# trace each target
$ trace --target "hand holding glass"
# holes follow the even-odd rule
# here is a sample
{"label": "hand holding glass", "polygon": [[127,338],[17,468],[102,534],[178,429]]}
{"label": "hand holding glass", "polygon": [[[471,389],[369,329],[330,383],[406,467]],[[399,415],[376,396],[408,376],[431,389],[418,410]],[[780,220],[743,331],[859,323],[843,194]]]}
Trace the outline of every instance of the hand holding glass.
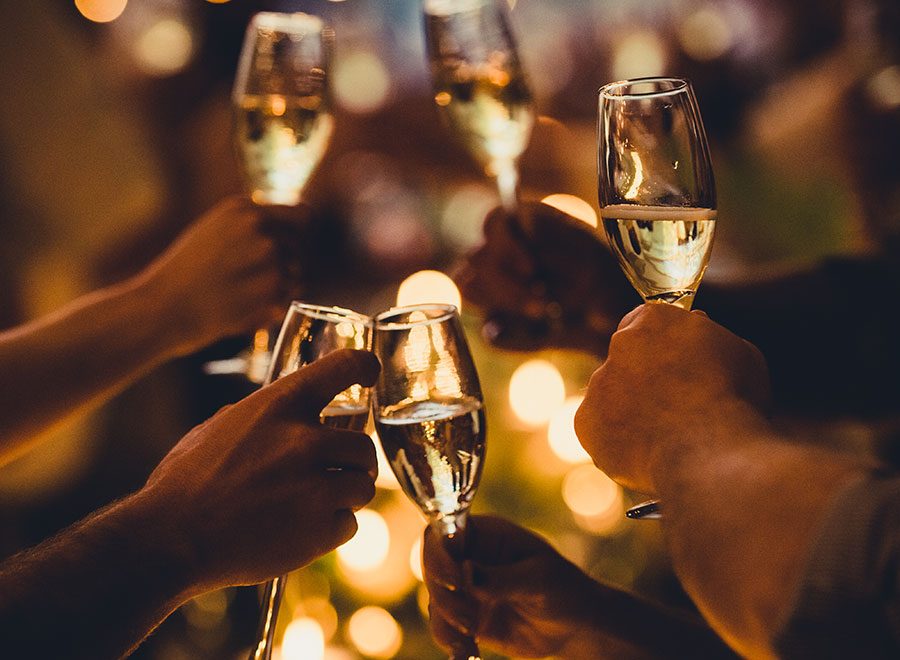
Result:
{"label": "hand holding glass", "polygon": [[[716,194],[707,140],[693,89],[688,81],[675,78],[643,78],[608,84],[599,90],[598,153],[598,193],[603,225],[610,245],[628,279],[647,303],[666,303],[689,309],[708,263],[716,227]],[[629,510],[630,517],[658,517],[659,502],[651,501]]]}
{"label": "hand holding glass", "polygon": [[[372,335],[370,317],[337,307],[326,307],[294,302],[288,311],[277,340],[266,380],[266,384],[293,372],[333,351],[343,349],[370,350]],[[364,431],[369,417],[369,389],[357,384],[337,395],[321,414],[321,422],[335,428]],[[267,582],[263,599],[263,611],[258,630],[257,645],[251,653],[250,660],[270,660],[279,605],[283,595],[284,582],[287,575]]]}

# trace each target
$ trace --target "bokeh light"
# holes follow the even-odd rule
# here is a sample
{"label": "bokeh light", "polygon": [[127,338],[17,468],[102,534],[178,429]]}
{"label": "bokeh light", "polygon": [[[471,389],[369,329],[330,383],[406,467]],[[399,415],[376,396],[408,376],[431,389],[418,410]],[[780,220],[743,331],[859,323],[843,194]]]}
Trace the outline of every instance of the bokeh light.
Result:
{"label": "bokeh light", "polygon": [[614,47],[612,65],[612,79],[617,80],[663,74],[666,66],[666,51],[663,42],[655,32],[647,30],[639,30],[626,35]]}
{"label": "bokeh light", "polygon": [[401,283],[397,295],[397,305],[401,306],[436,303],[455,305],[461,312],[461,294],[452,279],[442,272],[433,270],[423,270],[412,274]]}
{"label": "bokeh light", "polygon": [[883,68],[870,78],[867,84],[867,92],[869,96],[876,105],[884,109],[891,109],[900,107],[900,65],[894,65]]}
{"label": "bokeh light", "polygon": [[139,66],[145,73],[161,77],[175,74],[185,68],[190,61],[194,51],[194,39],[189,27],[180,20],[173,18],[165,18],[149,26],[137,39],[133,47],[136,60]]}
{"label": "bokeh light", "polygon": [[331,602],[328,598],[315,596],[302,599],[298,605],[294,608],[294,614],[293,619],[301,619],[306,618],[315,620],[321,628],[324,641],[327,642],[333,637],[337,630],[338,624],[338,614]]}
{"label": "bokeh light", "polygon": [[307,617],[301,617],[290,622],[285,631],[281,648],[281,656],[283,660],[324,660],[325,654],[325,638],[321,627],[315,619]]}
{"label": "bokeh light", "polygon": [[420,582],[424,580],[422,559],[422,536],[420,535],[415,540],[411,549],[409,559],[411,570],[416,579]]}
{"label": "bokeh light", "polygon": [[578,219],[595,228],[598,228],[598,215],[592,206],[586,201],[579,197],[568,194],[557,193],[544,197],[541,201],[542,203],[557,209],[569,215]]}
{"label": "bokeh light", "polygon": [[375,111],[384,104],[390,91],[391,82],[387,68],[380,58],[373,53],[362,51],[355,51],[337,60],[334,67],[333,82],[333,91],[338,103],[348,111],[361,114]]}
{"label": "bokeh light", "polygon": [[582,395],[568,398],[551,419],[548,428],[548,442],[551,449],[556,456],[565,462],[575,464],[592,461],[589,455],[584,449],[575,434],[574,425],[575,414],[583,399]]}
{"label": "bokeh light", "polygon": [[564,502],[574,515],[577,524],[586,531],[599,534],[610,531],[616,527],[623,518],[623,499],[620,487],[604,473],[591,465],[582,465],[572,469],[563,480],[562,495]]}
{"label": "bokeh light", "polygon": [[482,184],[472,183],[460,186],[454,190],[444,206],[441,216],[441,235],[457,249],[467,249],[479,241],[481,237],[484,220],[489,211],[498,205],[498,200],[496,191]]}
{"label": "bokeh light", "polygon": [[726,17],[721,10],[713,6],[708,5],[687,16],[681,25],[678,34],[680,44],[685,53],[694,59],[700,61],[709,61],[722,56],[732,47],[734,40],[734,35]]}
{"label": "bokeh light", "polygon": [[382,515],[376,511],[369,509],[362,509],[356,513],[358,529],[354,537],[338,548],[337,553],[339,563],[354,571],[365,571],[372,570],[380,566],[387,556],[390,543],[390,534],[389,529]]}
{"label": "bokeh light", "polygon": [[378,473],[375,483],[376,487],[388,490],[399,490],[401,487],[384,453],[377,431],[372,430],[371,434],[376,450]]}
{"label": "bokeh light", "polygon": [[547,360],[535,359],[524,362],[513,372],[509,386],[509,403],[517,418],[528,425],[538,426],[547,423],[565,401],[565,383],[558,369]]}
{"label": "bokeh light", "polygon": [[75,0],[75,6],[82,15],[89,20],[94,22],[103,23],[113,21],[121,15],[127,4],[127,0]]}
{"label": "bokeh light", "polygon": [[351,617],[348,623],[347,632],[349,638],[359,651],[365,655],[375,658],[392,658],[399,650],[402,644],[403,635],[400,626],[390,613],[382,608],[374,606],[366,606],[356,611]]}

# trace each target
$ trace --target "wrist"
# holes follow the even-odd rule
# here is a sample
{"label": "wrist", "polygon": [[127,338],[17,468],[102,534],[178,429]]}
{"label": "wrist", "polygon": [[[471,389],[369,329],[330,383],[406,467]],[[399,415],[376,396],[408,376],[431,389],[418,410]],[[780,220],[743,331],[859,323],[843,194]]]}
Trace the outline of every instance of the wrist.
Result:
{"label": "wrist", "polygon": [[196,324],[186,311],[183,302],[183,295],[165,284],[152,267],[147,271],[140,273],[124,284],[128,294],[142,306],[139,316],[149,332],[153,333],[152,340],[164,360],[172,359],[186,355],[193,351],[197,342]]}

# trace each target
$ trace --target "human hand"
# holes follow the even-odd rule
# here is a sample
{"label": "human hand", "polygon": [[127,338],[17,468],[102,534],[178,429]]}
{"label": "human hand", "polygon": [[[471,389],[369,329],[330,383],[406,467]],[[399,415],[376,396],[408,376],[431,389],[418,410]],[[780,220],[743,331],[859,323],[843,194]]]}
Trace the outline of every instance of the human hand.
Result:
{"label": "human hand", "polygon": [[245,198],[235,196],[220,202],[187,228],[168,249],[137,277],[145,285],[142,290],[165,316],[164,324],[174,330],[173,354],[185,354],[203,347],[218,339],[278,322],[282,318],[287,300],[296,296],[299,277],[298,252],[285,248],[298,242],[299,228],[310,213],[309,207],[259,207]]}
{"label": "human hand", "polygon": [[351,538],[357,529],[353,512],[364,506],[375,494],[376,456],[372,441],[366,434],[321,426],[319,412],[339,393],[356,382],[371,387],[380,371],[377,359],[369,352],[342,350],[330,354],[265,387],[236,404],[227,407],[186,435],[159,464],[137,496],[151,503],[151,509],[164,518],[186,556],[191,583],[204,590],[230,585],[255,584],[302,566]]}
{"label": "human hand", "polygon": [[482,310],[485,317],[483,333],[490,342],[500,347],[516,350],[534,350],[545,347],[563,347],[584,350],[604,356],[611,335],[619,318],[637,302],[638,298],[624,277],[615,259],[593,229],[584,223],[548,205],[531,202],[522,204],[521,212],[525,219],[508,215],[500,209],[493,210],[485,220],[484,243],[465,259],[455,277],[463,295]]}
{"label": "human hand", "polygon": [[768,373],[764,358],[756,347],[713,322],[701,311],[690,312],[666,304],[645,304],[635,309],[623,319],[611,340],[607,360],[592,374],[585,398],[576,414],[575,427],[577,436],[598,467],[622,484],[641,492],[655,493],[652,473],[655,464],[693,445],[713,446],[717,443],[738,443],[749,428],[759,422],[770,398]]}
{"label": "human hand", "polygon": [[[462,637],[471,636],[504,654],[520,657],[573,656],[567,650],[587,616],[597,606],[596,591],[602,587],[561,556],[540,537],[503,519],[489,516],[470,516],[465,533],[465,560],[461,565],[449,555],[443,541],[430,527],[425,532],[423,559],[425,580],[430,596],[430,622],[435,641],[449,649],[459,647]],[[600,658],[601,648],[593,648],[585,657]]]}

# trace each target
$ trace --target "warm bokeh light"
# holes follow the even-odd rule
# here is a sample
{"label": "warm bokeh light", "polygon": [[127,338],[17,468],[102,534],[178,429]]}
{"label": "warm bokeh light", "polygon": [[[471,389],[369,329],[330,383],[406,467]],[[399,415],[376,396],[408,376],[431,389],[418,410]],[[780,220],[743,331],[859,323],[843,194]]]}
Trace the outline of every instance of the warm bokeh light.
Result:
{"label": "warm bokeh light", "polygon": [[623,518],[623,499],[620,487],[605,474],[592,465],[582,465],[572,469],[564,479],[562,487],[562,496],[565,503],[574,515],[577,524],[586,531],[598,534],[606,533],[616,527]]}
{"label": "warm bokeh light", "polygon": [[582,221],[596,229],[598,226],[598,215],[592,206],[586,201],[579,197],[573,195],[560,193],[547,196],[541,200],[542,203],[548,205]]}
{"label": "warm bokeh light", "polygon": [[688,16],[681,25],[678,31],[679,42],[683,50],[692,58],[699,61],[707,61],[715,59],[723,55],[732,47],[734,39],[733,31],[722,11],[714,6],[708,4]]}
{"label": "warm bokeh light", "polygon": [[548,429],[548,444],[555,455],[565,462],[576,464],[591,461],[590,457],[580,443],[575,433],[574,426],[575,413],[583,400],[583,396],[577,396],[566,399],[563,405],[551,418]]}
{"label": "warm bokeh light", "polygon": [[462,185],[455,189],[445,203],[441,215],[441,234],[458,249],[468,249],[480,240],[482,235],[482,227],[486,216],[498,203],[497,192],[493,189],[478,182]]}
{"label": "warm bokeh light", "polygon": [[138,66],[146,73],[157,76],[166,76],[175,74],[185,68],[190,61],[194,52],[194,39],[189,27],[181,21],[173,18],[166,18],[155,23],[147,28],[139,37],[133,47]]}
{"label": "warm bokeh light", "polygon": [[362,51],[355,51],[338,60],[335,64],[333,78],[333,90],[335,97],[342,107],[352,112],[361,114],[375,111],[384,104],[390,91],[391,83],[389,73],[385,65],[379,57],[373,53]]}
{"label": "warm bokeh light", "polygon": [[900,65],[894,65],[883,68],[870,78],[867,84],[867,93],[874,103],[884,109],[900,108]]}
{"label": "warm bokeh light", "polygon": [[373,430],[370,435],[372,437],[376,450],[378,473],[375,483],[376,487],[383,488],[389,490],[399,490],[400,486],[384,453],[377,431]]}
{"label": "warm bokeh light", "polygon": [[665,47],[659,36],[654,31],[636,31],[622,37],[614,48],[612,66],[612,79],[621,80],[639,77],[660,75],[664,73],[667,59]]}
{"label": "warm bokeh light", "polygon": [[452,279],[442,272],[433,270],[423,270],[412,274],[401,283],[397,295],[397,305],[401,306],[436,303],[455,305],[461,312],[461,294]]}
{"label": "warm bokeh light", "polygon": [[416,579],[420,582],[424,580],[422,558],[422,536],[420,535],[415,540],[411,549],[409,558],[410,568]]}
{"label": "warm bokeh light", "polygon": [[113,21],[121,15],[127,4],[127,0],[75,0],[75,5],[79,12],[86,18],[91,21],[101,23]]}
{"label": "warm bokeh light", "polygon": [[285,630],[281,648],[281,656],[283,660],[324,660],[325,654],[325,641],[322,629],[318,622],[314,619],[305,617],[292,620]]}
{"label": "warm bokeh light", "polygon": [[303,598],[300,602],[294,609],[294,613],[293,620],[306,618],[315,620],[321,628],[324,641],[327,642],[333,637],[337,630],[338,624],[338,616],[337,612],[329,599],[325,597],[312,597],[308,598]]}
{"label": "warm bokeh light", "polygon": [[185,617],[194,628],[207,629],[217,627],[226,615],[229,599],[229,592],[225,590],[217,590],[196,597],[184,605],[182,611]]}
{"label": "warm bokeh light", "polygon": [[509,403],[515,415],[524,423],[536,426],[547,423],[565,401],[565,384],[559,370],[552,363],[539,359],[534,359],[521,364],[512,375],[509,386]]}
{"label": "warm bokeh light", "polygon": [[338,548],[337,553],[339,563],[354,571],[364,571],[376,569],[387,557],[390,542],[390,533],[387,525],[380,513],[370,509],[362,509],[356,513],[358,529],[354,537]]}
{"label": "warm bokeh light", "polygon": [[390,613],[382,608],[374,606],[366,606],[356,611],[350,618],[347,628],[348,637],[362,654],[375,658],[392,658],[399,650],[402,644],[402,630],[397,622]]}

